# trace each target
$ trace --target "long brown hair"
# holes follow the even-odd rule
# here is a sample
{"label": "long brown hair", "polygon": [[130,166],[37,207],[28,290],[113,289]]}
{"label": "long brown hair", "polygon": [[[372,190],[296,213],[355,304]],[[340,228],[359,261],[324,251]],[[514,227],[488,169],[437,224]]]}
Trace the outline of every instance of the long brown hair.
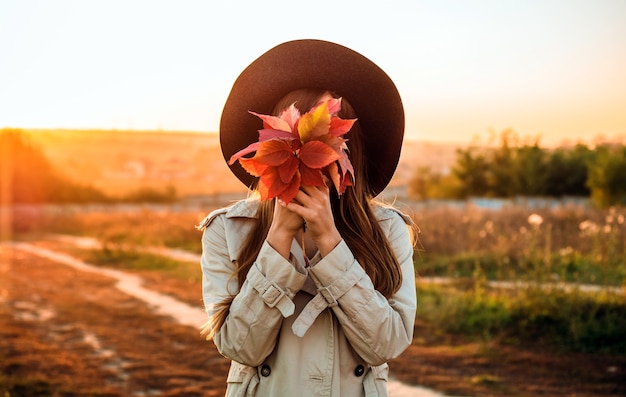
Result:
{"label": "long brown hair", "polygon": [[[341,236],[372,281],[375,288],[386,298],[391,297],[401,287],[402,277],[400,265],[387,239],[374,215],[371,205],[372,198],[367,187],[367,170],[363,147],[361,130],[358,120],[346,135],[349,156],[355,172],[354,185],[348,187],[340,197],[331,187],[331,205],[336,226]],[[268,233],[272,221],[274,205],[273,201],[262,201],[259,205],[255,224],[243,243],[237,263],[238,267],[236,275],[240,289],[249,270],[255,261]],[[275,106],[273,114],[277,115],[282,110],[294,103],[301,113],[306,112],[316,105],[322,96],[329,91],[321,89],[306,88],[291,92],[281,99]],[[219,330],[227,316],[233,297],[217,305],[212,317],[202,330],[208,340]],[[352,106],[344,98],[338,116],[345,119],[357,118]],[[331,96],[338,97],[331,92]]]}

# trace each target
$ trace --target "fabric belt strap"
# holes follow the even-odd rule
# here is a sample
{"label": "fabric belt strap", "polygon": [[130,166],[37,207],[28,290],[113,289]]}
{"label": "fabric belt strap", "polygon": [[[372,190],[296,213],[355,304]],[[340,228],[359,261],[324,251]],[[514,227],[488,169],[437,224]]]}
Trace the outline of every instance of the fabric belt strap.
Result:
{"label": "fabric belt strap", "polygon": [[305,334],[320,313],[328,307],[333,307],[338,306],[338,300],[356,284],[365,274],[361,266],[355,261],[348,271],[345,272],[343,277],[338,278],[329,286],[318,288],[317,293],[304,308],[298,317],[294,322],[292,326],[292,330],[296,336],[301,337]]}
{"label": "fabric belt strap", "polygon": [[266,278],[257,267],[253,265],[248,272],[247,279],[250,284],[259,294],[267,306],[272,308],[276,307],[285,318],[293,314],[295,310],[295,305],[288,295],[286,294],[285,290],[274,282]]}

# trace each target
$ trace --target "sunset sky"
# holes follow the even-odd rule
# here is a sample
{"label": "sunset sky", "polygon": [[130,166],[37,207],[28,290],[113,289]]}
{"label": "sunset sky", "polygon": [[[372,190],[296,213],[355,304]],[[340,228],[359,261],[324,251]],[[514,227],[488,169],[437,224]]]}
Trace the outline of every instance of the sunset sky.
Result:
{"label": "sunset sky", "polygon": [[339,1],[331,2],[266,0],[262,1],[58,0],[1,0],[0,5],[0,127],[35,128],[161,129],[217,132],[221,110],[233,81],[246,65],[263,52],[281,42],[301,38],[317,38],[333,41],[357,50],[379,64],[395,81],[405,102],[408,139],[436,141],[468,141],[474,136],[513,127],[521,135],[543,135],[542,142],[589,139],[601,133],[608,137],[626,135],[626,1],[622,0],[473,0]]}

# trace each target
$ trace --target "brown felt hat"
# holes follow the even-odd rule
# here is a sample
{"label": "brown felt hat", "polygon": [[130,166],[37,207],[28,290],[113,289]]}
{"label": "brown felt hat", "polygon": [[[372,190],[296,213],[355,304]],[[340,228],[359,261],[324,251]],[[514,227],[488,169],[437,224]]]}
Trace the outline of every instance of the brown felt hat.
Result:
{"label": "brown felt hat", "polygon": [[[366,184],[373,196],[381,192],[389,182],[398,164],[404,133],[404,112],[401,98],[395,85],[386,73],[370,60],[353,50],[331,42],[307,39],[286,42],[271,49],[252,62],[239,76],[235,82],[224,106],[220,124],[220,139],[223,155],[227,162],[233,154],[259,140],[258,130],[262,128],[262,121],[247,111],[269,115],[278,101],[289,92],[303,88],[318,88],[332,91],[349,102],[354,109],[363,133],[368,179]],[[256,178],[246,172],[236,161],[229,169],[249,188]]]}

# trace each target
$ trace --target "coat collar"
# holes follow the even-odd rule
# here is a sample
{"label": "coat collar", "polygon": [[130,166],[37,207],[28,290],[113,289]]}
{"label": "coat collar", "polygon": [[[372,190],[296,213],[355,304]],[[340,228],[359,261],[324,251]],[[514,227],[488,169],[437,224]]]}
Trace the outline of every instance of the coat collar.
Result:
{"label": "coat collar", "polygon": [[[239,201],[227,209],[226,216],[228,218],[248,218],[257,219],[257,210],[260,202],[258,198],[252,198]],[[393,207],[377,203],[372,204],[375,217],[380,221],[392,219],[395,216],[400,215],[407,224],[412,224],[412,218]]]}
{"label": "coat collar", "polygon": [[[251,198],[239,201],[229,207],[218,209],[207,216],[197,227],[200,231],[206,228],[215,217],[220,214],[225,214],[227,219],[238,218],[257,219],[257,210],[260,202],[258,198]],[[413,222],[410,216],[403,213],[395,208],[375,203],[373,206],[373,211],[375,216],[379,221],[383,221],[391,219],[399,214],[407,225],[413,225]]]}
{"label": "coat collar", "polygon": [[260,202],[259,199],[252,198],[248,199],[239,201],[229,208],[226,213],[226,218],[248,218],[257,219],[257,210]]}

